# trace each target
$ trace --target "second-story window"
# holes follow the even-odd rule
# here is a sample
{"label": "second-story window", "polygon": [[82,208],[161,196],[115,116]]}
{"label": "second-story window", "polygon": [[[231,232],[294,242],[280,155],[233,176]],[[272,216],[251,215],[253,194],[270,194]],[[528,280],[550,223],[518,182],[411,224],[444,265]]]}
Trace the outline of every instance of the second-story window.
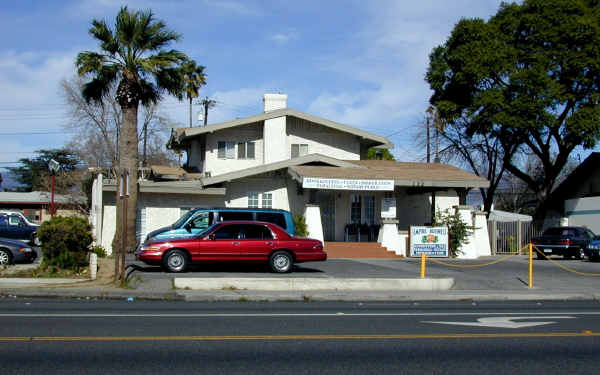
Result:
{"label": "second-story window", "polygon": [[292,144],[291,147],[291,158],[294,158],[306,155],[308,154],[308,144]]}
{"label": "second-story window", "polygon": [[220,159],[235,159],[235,143],[231,142],[219,141],[218,144],[218,153],[217,157]]}
{"label": "second-story window", "polygon": [[254,159],[255,157],[255,146],[254,142],[240,142],[237,144],[238,148],[237,152],[238,156],[237,158],[240,159]]}
{"label": "second-story window", "polygon": [[258,208],[259,206],[259,193],[257,192],[248,192],[248,208]]}

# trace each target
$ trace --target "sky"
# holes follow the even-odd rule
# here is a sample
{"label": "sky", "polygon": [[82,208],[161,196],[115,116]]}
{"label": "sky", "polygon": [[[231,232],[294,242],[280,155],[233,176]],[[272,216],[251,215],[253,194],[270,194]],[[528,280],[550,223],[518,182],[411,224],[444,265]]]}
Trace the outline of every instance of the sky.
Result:
{"label": "sky", "polygon": [[[64,128],[68,122],[67,109],[60,91],[60,80],[75,78],[75,56],[82,51],[98,51],[98,44],[88,33],[92,19],[102,19],[112,26],[119,8],[125,4],[131,9],[150,9],[173,30],[182,35],[181,41],[171,45],[206,67],[207,83],[200,91],[201,98],[207,96],[217,101],[217,106],[209,111],[208,122],[215,123],[261,113],[263,93],[283,93],[288,95],[288,107],[388,137],[396,145],[392,151],[398,161],[421,161],[425,152],[415,146],[414,135],[423,119],[431,93],[424,79],[430,50],[445,42],[455,24],[462,18],[488,18],[498,10],[500,0],[387,0],[365,1],[361,0],[317,1],[202,0],[140,1],[86,0],[65,1],[53,0],[0,0],[0,35],[4,35],[0,48],[0,174],[6,166],[16,166],[17,159],[34,156],[34,150],[63,147],[74,135]],[[161,105],[161,111],[182,127],[188,126],[188,104],[166,97]],[[194,119],[198,117],[200,106],[194,105]]]}

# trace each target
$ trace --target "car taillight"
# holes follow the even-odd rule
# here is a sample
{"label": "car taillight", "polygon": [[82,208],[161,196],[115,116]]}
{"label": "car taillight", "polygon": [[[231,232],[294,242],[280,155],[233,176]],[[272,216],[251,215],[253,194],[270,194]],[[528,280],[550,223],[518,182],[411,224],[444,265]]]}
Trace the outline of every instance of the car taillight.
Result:
{"label": "car taillight", "polygon": [[321,243],[319,243],[313,246],[313,250],[323,250],[323,244]]}
{"label": "car taillight", "polygon": [[569,239],[565,240],[563,240],[562,239],[561,244],[565,245],[569,245],[573,244],[573,241]]}

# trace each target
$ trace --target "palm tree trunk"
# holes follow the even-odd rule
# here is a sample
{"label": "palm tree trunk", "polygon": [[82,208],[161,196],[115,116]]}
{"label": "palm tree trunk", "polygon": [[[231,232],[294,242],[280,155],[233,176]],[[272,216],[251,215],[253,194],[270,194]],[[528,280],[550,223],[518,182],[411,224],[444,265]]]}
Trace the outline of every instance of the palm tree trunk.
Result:
{"label": "palm tree trunk", "polygon": [[123,117],[120,150],[120,161],[119,165],[122,173],[129,173],[128,186],[129,195],[125,199],[127,213],[124,215],[123,212],[117,212],[117,216],[122,215],[126,218],[125,229],[125,251],[121,253],[120,270],[114,272],[120,272],[120,280],[124,283],[125,257],[125,253],[133,251],[137,243],[136,234],[137,204],[138,186],[137,182],[138,178],[138,138],[137,125],[138,105],[137,100],[122,108]]}
{"label": "palm tree trunk", "polygon": [[192,115],[192,99],[190,96],[189,101],[189,124],[190,128],[191,128],[193,124]]}

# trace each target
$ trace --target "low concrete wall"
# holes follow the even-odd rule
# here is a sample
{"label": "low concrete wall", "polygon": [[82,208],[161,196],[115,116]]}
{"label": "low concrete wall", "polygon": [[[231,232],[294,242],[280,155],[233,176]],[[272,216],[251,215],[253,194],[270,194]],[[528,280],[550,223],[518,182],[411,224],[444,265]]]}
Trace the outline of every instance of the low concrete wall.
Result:
{"label": "low concrete wall", "polygon": [[406,290],[425,291],[448,290],[454,285],[454,278],[431,279],[427,278],[405,279],[369,278],[349,279],[304,278],[174,278],[174,288],[197,290],[225,290],[232,289],[266,291],[301,291],[324,290]]}

